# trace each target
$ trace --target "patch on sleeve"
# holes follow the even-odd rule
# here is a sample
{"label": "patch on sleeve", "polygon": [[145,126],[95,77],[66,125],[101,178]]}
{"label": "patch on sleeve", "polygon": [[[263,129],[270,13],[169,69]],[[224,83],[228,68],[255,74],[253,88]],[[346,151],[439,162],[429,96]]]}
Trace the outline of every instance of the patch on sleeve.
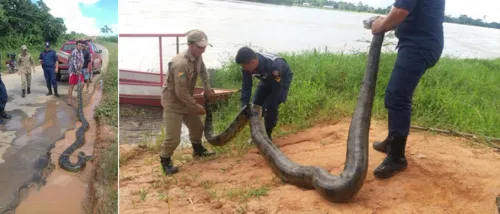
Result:
{"label": "patch on sleeve", "polygon": [[274,79],[278,82],[280,82],[280,78],[281,80],[280,76],[279,71],[276,70],[272,72]]}
{"label": "patch on sleeve", "polygon": [[179,78],[185,78],[186,76],[185,72],[178,72],[177,75]]}

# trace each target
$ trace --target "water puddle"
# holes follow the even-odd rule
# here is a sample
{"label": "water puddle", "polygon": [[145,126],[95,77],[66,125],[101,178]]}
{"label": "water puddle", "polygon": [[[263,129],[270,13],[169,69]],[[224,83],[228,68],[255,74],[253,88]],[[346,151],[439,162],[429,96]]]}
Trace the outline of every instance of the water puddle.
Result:
{"label": "water puddle", "polygon": [[[69,146],[74,143],[76,137],[74,132],[82,125],[78,120],[75,129],[66,132],[64,139],[56,142],[55,146],[51,151],[51,161],[55,168],[46,179],[46,184],[39,189],[31,188],[29,192],[16,209],[16,213],[20,214],[43,213],[59,213],[84,214],[83,202],[88,198],[88,184],[92,178],[92,171],[94,167],[92,163],[88,162],[85,168],[79,172],[68,172],[59,168],[58,159],[61,153]],[[102,91],[101,92],[102,85],[97,85],[95,94],[94,92],[89,102],[84,108],[84,114],[89,124],[89,129],[85,134],[85,145],[78,150],[74,152],[70,159],[74,164],[77,160],[77,152],[82,151],[88,155],[92,155],[97,132],[96,123],[94,120],[94,109],[101,99]]]}

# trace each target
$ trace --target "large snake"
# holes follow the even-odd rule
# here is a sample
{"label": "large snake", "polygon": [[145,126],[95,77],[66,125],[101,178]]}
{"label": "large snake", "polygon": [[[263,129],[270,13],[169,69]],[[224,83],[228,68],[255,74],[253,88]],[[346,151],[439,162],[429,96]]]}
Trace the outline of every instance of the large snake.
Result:
{"label": "large snake", "polygon": [[[313,166],[306,166],[295,163],[285,156],[272,142],[268,137],[265,131],[265,126],[261,119],[262,106],[252,105],[244,107],[228,128],[218,135],[213,134],[212,113],[213,104],[209,103],[205,95],[205,100],[206,114],[204,132],[205,137],[210,144],[217,146],[222,146],[229,142],[245,125],[249,120],[252,138],[257,147],[269,164],[276,175],[285,182],[309,189],[316,189],[322,197],[332,202],[347,202],[357,194],[362,186],[368,170],[368,152],[369,146],[368,142],[371,117],[382,44],[385,35],[382,33],[373,36],[370,47],[363,82],[355,111],[351,121],[348,135],[347,144],[346,160],[344,169],[339,176],[333,175],[321,168]],[[365,29],[371,29],[371,25],[376,17],[372,17],[363,21]]]}
{"label": "large snake", "polygon": [[87,156],[84,152],[80,151],[78,154],[78,161],[74,164],[70,162],[70,157],[78,148],[82,147],[85,143],[85,133],[89,128],[89,124],[84,115],[83,108],[83,100],[82,95],[83,83],[80,82],[80,78],[78,78],[78,88],[77,92],[78,106],[78,118],[81,122],[81,126],[77,129],[76,134],[76,139],[74,143],[70,146],[60,155],[59,160],[59,164],[61,168],[68,171],[77,172],[85,167],[87,161],[92,159],[92,156]]}

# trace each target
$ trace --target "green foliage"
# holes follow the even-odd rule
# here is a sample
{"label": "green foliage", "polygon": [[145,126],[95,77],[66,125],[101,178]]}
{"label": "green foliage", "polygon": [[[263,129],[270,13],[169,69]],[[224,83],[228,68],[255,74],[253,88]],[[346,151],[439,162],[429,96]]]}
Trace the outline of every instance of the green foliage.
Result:
{"label": "green foliage", "polygon": [[101,78],[103,81],[103,99],[99,105],[96,109],[95,113],[96,117],[106,120],[108,124],[116,128],[118,124],[118,59],[117,61],[118,53],[118,44],[104,41],[97,40],[97,42],[105,46],[108,50],[109,62],[108,66],[107,71],[102,74]]}
{"label": "green foliage", "polygon": [[48,41],[52,43],[56,43],[61,35],[65,33],[67,29],[62,18],[53,17],[49,12],[50,10],[42,0],[37,1],[37,4],[33,3],[29,0],[2,0],[0,3],[0,45],[3,49],[18,48],[24,44],[29,46],[38,45],[42,46],[43,42]]}
{"label": "green foliage", "polygon": [[[366,5],[359,1],[357,4],[341,1],[314,0],[243,0],[245,1],[266,3],[273,4],[296,5],[301,5],[304,3],[309,3],[313,6],[320,7],[326,6],[330,6],[338,10],[352,11],[361,12],[365,12],[386,15],[391,10],[392,4],[387,6],[386,8],[376,8]],[[466,15],[460,15],[459,17],[445,16],[445,22],[452,23],[467,25],[477,26],[500,29],[500,23],[496,22],[486,22],[482,19],[475,19]]]}
{"label": "green foliage", "polygon": [[[436,66],[426,72],[415,92],[413,103],[412,125],[417,125],[472,133],[494,137],[500,137],[500,131],[495,124],[500,124],[500,88],[498,84],[500,80],[500,59],[493,60],[479,59],[460,59],[445,57],[440,60]],[[321,53],[314,50],[297,53],[282,53],[289,63],[294,72],[294,79],[291,85],[287,102],[281,105],[278,125],[276,129],[277,136],[287,134],[311,126],[320,121],[334,120],[343,117],[351,117],[354,111],[359,94],[364,74],[367,57],[366,53],[345,54],[341,53]],[[384,94],[396,57],[395,53],[382,54],[373,109],[373,117],[379,119],[387,119],[387,111],[384,107]],[[232,122],[240,108],[240,94],[236,93],[226,104],[220,106],[214,114],[214,128],[217,132],[221,132]],[[214,87],[241,89],[241,74],[237,65],[232,60],[216,72]],[[232,143],[231,148],[238,148],[247,147],[246,142],[249,136],[248,127],[243,132],[235,138],[236,145]],[[255,89],[258,82],[255,78],[253,84]],[[220,151],[229,148],[216,148]]]}

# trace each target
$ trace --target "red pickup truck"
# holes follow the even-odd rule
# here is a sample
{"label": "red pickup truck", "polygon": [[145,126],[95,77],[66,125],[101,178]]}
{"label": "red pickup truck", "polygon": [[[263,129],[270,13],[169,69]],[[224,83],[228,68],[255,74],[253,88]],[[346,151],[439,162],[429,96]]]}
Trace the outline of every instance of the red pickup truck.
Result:
{"label": "red pickup truck", "polygon": [[[62,75],[69,75],[69,59],[73,50],[76,48],[76,40],[69,40],[61,46],[60,50],[57,51],[57,53],[59,64],[58,72],[56,75],[56,80],[60,82]],[[94,43],[90,40],[85,40],[88,44],[89,50],[91,57],[91,62],[87,65],[92,68],[93,73],[100,73],[102,66],[102,50],[98,49]]]}

